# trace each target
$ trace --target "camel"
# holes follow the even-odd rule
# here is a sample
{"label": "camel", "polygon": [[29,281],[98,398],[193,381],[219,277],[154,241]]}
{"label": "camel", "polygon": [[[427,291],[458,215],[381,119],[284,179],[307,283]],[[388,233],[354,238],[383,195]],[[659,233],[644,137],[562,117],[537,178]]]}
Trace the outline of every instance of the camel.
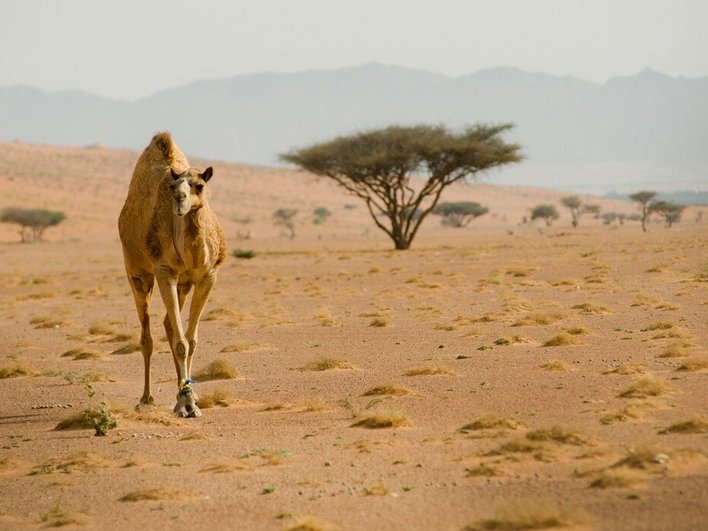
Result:
{"label": "camel", "polygon": [[[144,389],[140,405],[151,405],[155,403],[151,391],[150,364],[153,346],[150,330],[149,308],[155,279],[166,309],[164,326],[172,353],[177,374],[178,392],[174,410],[180,417],[196,417],[202,415],[196,403],[198,399],[192,388],[191,367],[197,344],[199,321],[216,279],[218,270],[226,255],[224,232],[207,201],[207,185],[213,174],[212,166],[201,172],[190,166],[185,156],[166,131],[155,135],[136,163],[125,203],[121,211],[118,224],[126,272],[132,291],[141,327],[140,345],[144,361]],[[192,288],[195,288],[189,310],[187,331],[182,328],[181,311]]]}

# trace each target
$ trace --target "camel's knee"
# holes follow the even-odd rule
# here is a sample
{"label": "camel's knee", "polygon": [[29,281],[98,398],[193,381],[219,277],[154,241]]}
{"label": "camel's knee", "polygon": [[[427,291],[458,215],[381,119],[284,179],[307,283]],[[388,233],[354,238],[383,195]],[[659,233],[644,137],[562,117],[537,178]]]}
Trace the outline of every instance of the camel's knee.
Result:
{"label": "camel's knee", "polygon": [[174,353],[177,358],[181,360],[186,360],[188,355],[190,346],[187,341],[183,339],[178,339],[175,343]]}

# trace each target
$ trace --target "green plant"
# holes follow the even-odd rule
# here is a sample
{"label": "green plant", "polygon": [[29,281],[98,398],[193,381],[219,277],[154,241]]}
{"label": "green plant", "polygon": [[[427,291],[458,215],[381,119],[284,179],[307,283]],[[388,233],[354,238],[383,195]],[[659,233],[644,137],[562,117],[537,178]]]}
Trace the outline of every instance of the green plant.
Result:
{"label": "green plant", "polygon": [[242,259],[250,259],[255,257],[256,255],[255,251],[248,249],[235,249],[232,254],[235,258]]}
{"label": "green plant", "polygon": [[84,412],[86,423],[94,428],[96,436],[105,436],[109,430],[116,428],[118,425],[117,419],[112,413],[109,407],[105,401],[103,401],[95,408],[89,409]]}

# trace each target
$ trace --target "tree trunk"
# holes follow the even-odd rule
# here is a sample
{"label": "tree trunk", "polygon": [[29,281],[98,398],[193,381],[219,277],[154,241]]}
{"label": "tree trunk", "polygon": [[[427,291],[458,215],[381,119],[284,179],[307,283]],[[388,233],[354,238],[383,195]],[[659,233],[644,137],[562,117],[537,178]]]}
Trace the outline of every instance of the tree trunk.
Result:
{"label": "tree trunk", "polygon": [[409,249],[410,245],[410,241],[404,238],[396,238],[398,239],[394,239],[395,247],[396,250],[405,250]]}

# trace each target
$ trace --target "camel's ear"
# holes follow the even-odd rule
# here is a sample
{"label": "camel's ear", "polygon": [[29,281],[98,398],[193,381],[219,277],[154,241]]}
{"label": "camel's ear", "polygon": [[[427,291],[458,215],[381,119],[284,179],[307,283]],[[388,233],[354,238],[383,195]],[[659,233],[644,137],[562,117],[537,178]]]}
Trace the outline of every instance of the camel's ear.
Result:
{"label": "camel's ear", "polygon": [[170,168],[172,177],[175,180],[179,179],[181,175],[180,173],[174,172],[176,171],[172,168]]}
{"label": "camel's ear", "polygon": [[213,169],[212,167],[208,167],[200,176],[205,182],[209,181],[213,174]]}

